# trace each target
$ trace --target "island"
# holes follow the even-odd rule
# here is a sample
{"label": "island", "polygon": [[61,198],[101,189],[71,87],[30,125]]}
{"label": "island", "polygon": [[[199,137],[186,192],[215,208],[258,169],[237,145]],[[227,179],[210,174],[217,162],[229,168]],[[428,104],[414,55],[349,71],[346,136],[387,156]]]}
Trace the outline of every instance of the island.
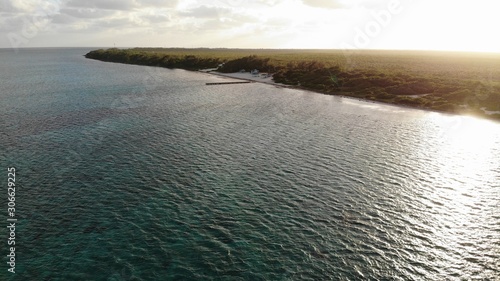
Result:
{"label": "island", "polygon": [[423,51],[355,50],[318,50],[274,49],[224,49],[198,48],[194,49],[178,48],[134,48],[126,49],[110,48],[91,51],[84,56],[87,58],[111,62],[193,70],[212,70],[221,73],[233,73],[254,71],[264,75],[263,79],[271,76],[274,82],[293,87],[325,94],[345,96],[398,105],[450,113],[465,114],[500,120],[500,54]]}

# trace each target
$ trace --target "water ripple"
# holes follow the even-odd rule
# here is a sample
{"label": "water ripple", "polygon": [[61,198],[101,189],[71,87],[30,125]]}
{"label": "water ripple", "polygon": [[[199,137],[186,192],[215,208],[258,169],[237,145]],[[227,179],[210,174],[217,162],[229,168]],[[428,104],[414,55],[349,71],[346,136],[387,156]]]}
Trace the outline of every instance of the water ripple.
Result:
{"label": "water ripple", "polygon": [[[462,124],[464,132],[449,131],[450,116],[411,110],[395,113],[390,106],[376,105],[376,110],[364,107],[360,102],[257,84],[206,88],[204,82],[221,78],[177,70],[154,70],[161,83],[140,89],[144,76],[151,75],[150,68],[134,66],[107,64],[70,57],[74,63],[60,61],[61,67],[70,73],[83,71],[68,98],[58,100],[61,90],[40,91],[40,107],[33,104],[16,105],[35,111],[27,115],[9,109],[0,113],[9,119],[0,136],[2,147],[9,147],[2,159],[17,166],[24,187],[20,195],[23,212],[22,262],[19,269],[24,279],[107,280],[417,280],[499,279],[500,219],[500,169],[497,160],[500,156],[500,124],[464,118]],[[488,140],[477,146],[453,142],[454,137],[464,139],[472,132]],[[114,100],[141,94],[131,108],[112,107]],[[27,95],[37,89],[23,87],[18,95]],[[46,77],[57,80],[64,86],[64,75]],[[7,104],[13,105],[16,95],[6,96]]]}

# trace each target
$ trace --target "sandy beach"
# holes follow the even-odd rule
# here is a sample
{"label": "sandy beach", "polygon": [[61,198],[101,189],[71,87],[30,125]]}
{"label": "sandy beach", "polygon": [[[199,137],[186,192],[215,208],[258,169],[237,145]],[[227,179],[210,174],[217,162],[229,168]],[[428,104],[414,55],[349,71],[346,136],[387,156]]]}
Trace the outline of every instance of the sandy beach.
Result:
{"label": "sandy beach", "polygon": [[281,87],[286,87],[288,88],[293,86],[277,83],[273,80],[272,75],[261,74],[255,75],[254,75],[249,72],[224,73],[219,72],[215,71],[203,71],[202,69],[202,72],[223,77],[224,77],[243,80],[247,81],[251,81],[268,84]]}
{"label": "sandy beach", "polygon": [[[322,94],[326,94],[309,89],[305,89],[298,86],[289,85],[278,83],[273,80],[272,75],[268,76],[258,75],[254,75],[249,72],[223,73],[215,71],[215,69],[205,69],[199,71],[204,73],[230,78],[267,84],[285,88],[292,88]],[[345,95],[339,92],[335,96],[344,98],[349,100],[356,101],[364,102],[370,104],[377,105],[381,105],[392,106],[404,111],[405,109],[416,110],[421,110],[430,112],[434,112],[444,114],[456,115],[457,113],[449,112],[445,111],[413,106],[392,103],[374,100],[367,99]],[[485,108],[482,108],[486,115],[500,114],[500,112],[490,111],[486,111]]]}
{"label": "sandy beach", "polygon": [[[255,76],[249,72],[223,73],[215,71],[215,69],[205,69],[203,70],[198,70],[201,72],[218,76],[223,77],[242,80],[255,82],[268,84],[273,85],[278,87],[299,89],[300,90],[309,91],[314,93],[325,94],[320,92],[314,91],[309,89],[305,89],[295,86],[278,83],[273,80],[272,75],[267,77],[263,77],[260,75]],[[353,101],[363,102],[368,104],[379,105],[392,106],[401,110],[409,109],[412,110],[420,110],[433,112],[445,114],[455,114],[449,112],[418,107],[414,107],[406,105],[397,104],[360,98],[347,95],[343,95],[342,93],[335,94],[335,96],[347,99]]]}

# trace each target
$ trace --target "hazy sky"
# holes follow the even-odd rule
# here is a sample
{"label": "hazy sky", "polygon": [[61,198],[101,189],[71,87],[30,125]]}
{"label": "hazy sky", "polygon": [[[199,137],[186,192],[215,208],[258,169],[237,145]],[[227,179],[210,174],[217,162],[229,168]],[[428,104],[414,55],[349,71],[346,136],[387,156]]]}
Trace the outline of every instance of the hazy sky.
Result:
{"label": "hazy sky", "polygon": [[493,0],[460,1],[444,0],[262,0],[62,0],[58,1],[44,0],[0,0],[0,47],[76,47],[80,46],[125,47],[143,46],[148,47],[226,47],[249,48],[352,48],[375,49],[426,49],[500,52],[500,39],[498,35],[500,2]]}

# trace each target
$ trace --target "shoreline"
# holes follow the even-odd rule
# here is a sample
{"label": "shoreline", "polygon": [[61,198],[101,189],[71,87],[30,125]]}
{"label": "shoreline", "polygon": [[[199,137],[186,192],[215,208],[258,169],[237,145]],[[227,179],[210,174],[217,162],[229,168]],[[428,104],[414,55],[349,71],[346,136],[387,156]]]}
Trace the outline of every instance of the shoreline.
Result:
{"label": "shoreline", "polygon": [[[500,121],[500,94],[489,80],[473,79],[463,79],[463,71],[444,80],[440,75],[424,75],[407,68],[408,63],[414,62],[414,58],[407,57],[397,58],[387,55],[376,62],[367,63],[355,69],[347,68],[341,64],[330,54],[315,54],[314,59],[309,57],[310,53],[298,53],[293,57],[279,63],[272,60],[280,57],[275,53],[260,57],[255,55],[245,56],[225,50],[221,53],[213,53],[207,50],[189,49],[164,49],[151,51],[136,49],[121,50],[112,48],[107,50],[101,49],[92,51],[86,54],[86,58],[109,62],[151,66],[172,69],[181,69],[214,75],[223,78],[262,83],[277,87],[295,89],[327,95],[336,96],[375,104],[390,105],[408,109],[414,109]],[[245,72],[241,69],[255,69],[266,70],[261,74]],[[435,65],[434,59],[423,66],[432,70]],[[397,59],[398,65],[387,65],[386,60]],[[449,72],[457,68],[453,65],[447,65]],[[471,89],[476,89],[473,93]]]}
{"label": "shoreline", "polygon": [[204,73],[220,77],[227,78],[235,79],[239,80],[248,81],[266,84],[275,86],[283,88],[293,88],[293,86],[275,82],[272,80],[272,76],[268,77],[263,80],[264,78],[256,77],[253,80],[252,77],[241,77],[246,74],[251,75],[249,72],[239,73],[240,72],[234,73],[223,73],[215,71],[209,71],[199,70],[198,72]]}
{"label": "shoreline", "polygon": [[244,74],[251,75],[249,72],[224,73],[218,72],[214,70],[198,70],[197,72],[203,73],[223,78],[227,78],[252,82],[275,86],[275,87],[292,89],[305,91],[313,93],[344,98],[350,100],[360,101],[367,103],[392,106],[404,109],[419,110],[429,112],[444,114],[454,116],[464,116],[471,117],[493,121],[500,122],[496,119],[477,115],[462,113],[456,113],[447,111],[443,111],[432,109],[420,107],[415,107],[407,105],[400,104],[360,98],[347,95],[337,94],[330,94],[312,90],[298,86],[288,85],[280,83],[274,82],[272,76],[268,77],[264,82],[261,77],[256,77],[253,80],[252,77],[242,77]]}

